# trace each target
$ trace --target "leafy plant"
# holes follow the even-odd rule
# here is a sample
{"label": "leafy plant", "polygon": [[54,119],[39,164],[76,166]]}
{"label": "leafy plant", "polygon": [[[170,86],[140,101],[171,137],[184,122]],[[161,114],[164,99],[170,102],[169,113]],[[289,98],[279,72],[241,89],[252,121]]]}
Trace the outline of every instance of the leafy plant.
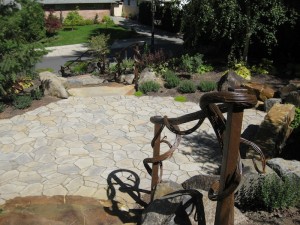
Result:
{"label": "leafy plant", "polygon": [[140,97],[144,94],[142,93],[144,92],[138,91],[133,94],[137,97]]}
{"label": "leafy plant", "polygon": [[13,104],[15,108],[19,109],[23,109],[27,108],[31,105],[32,101],[32,100],[31,96],[25,95],[21,95],[14,97]]}
{"label": "leafy plant", "polygon": [[265,178],[262,184],[261,193],[262,191],[262,200],[267,208],[273,210],[271,209],[280,208],[284,208],[297,205],[300,204],[300,179],[295,176],[291,176],[286,175],[281,179],[275,175],[270,175]]}
{"label": "leafy plant", "polygon": [[208,92],[213,91],[217,88],[217,84],[215,82],[209,81],[201,81],[198,86],[198,89],[202,91],[203,92]]}
{"label": "leafy plant", "polygon": [[84,23],[84,19],[79,13],[79,8],[77,7],[75,11],[72,11],[68,13],[64,21],[64,25],[67,26],[71,26],[72,30],[74,29],[74,26],[79,25],[83,25]]}
{"label": "leafy plant", "polygon": [[47,34],[51,36],[51,35],[55,34],[62,28],[62,24],[60,19],[52,13],[54,12],[52,11],[50,11],[46,19],[45,20],[45,25],[47,33]]}
{"label": "leafy plant", "polygon": [[262,62],[257,65],[253,65],[251,68],[251,71],[256,74],[268,75],[270,72],[274,72],[275,70],[274,66],[273,65],[273,61],[269,60],[264,58],[263,60],[262,58]]}
{"label": "leafy plant", "polygon": [[161,49],[157,51],[156,51],[153,53],[149,52],[145,52],[142,56],[142,59],[145,66],[154,67],[163,63],[166,61],[166,56],[163,50]]}
{"label": "leafy plant", "polygon": [[296,128],[300,127],[300,109],[298,106],[295,110],[295,115],[294,119],[291,124],[291,127],[295,129]]}
{"label": "leafy plant", "polygon": [[183,96],[179,95],[181,96],[176,96],[174,99],[175,101],[180,102],[186,102],[187,100],[185,96]]}
{"label": "leafy plant", "polygon": [[127,69],[128,70],[132,71],[133,69],[134,64],[134,60],[129,58],[130,59],[126,59],[122,60],[121,65],[121,69],[123,72],[124,73],[125,73]]}
{"label": "leafy plant", "polygon": [[163,77],[165,80],[165,87],[168,88],[173,88],[178,86],[180,82],[180,80],[178,76],[172,71],[171,70],[167,70],[164,74],[163,72]]}
{"label": "leafy plant", "polygon": [[113,25],[114,23],[114,21],[109,17],[111,16],[106,15],[104,17],[103,15],[102,22],[105,23],[107,25]]}
{"label": "leafy plant", "polygon": [[182,55],[181,59],[181,63],[180,65],[181,69],[186,71],[189,72],[196,72],[198,71],[198,67],[199,69],[203,63],[203,55],[201,54],[197,54],[193,56],[190,56],[187,54],[183,55]]}
{"label": "leafy plant", "polygon": [[0,113],[4,111],[5,109],[5,104],[1,102],[0,103]]}
{"label": "leafy plant", "polygon": [[78,62],[73,64],[75,65],[72,65],[71,70],[73,73],[78,74],[83,74],[87,72],[88,67],[88,63],[83,61],[84,62]]}
{"label": "leafy plant", "polygon": [[157,92],[159,90],[160,86],[157,82],[153,81],[146,81],[139,86],[139,91],[140,91],[146,94],[149,92]]}
{"label": "leafy plant", "polygon": [[189,80],[185,80],[181,81],[178,87],[178,91],[182,93],[194,93],[196,90],[196,86],[193,81]]}
{"label": "leafy plant", "polygon": [[210,65],[207,64],[204,64],[200,65],[197,69],[197,73],[201,74],[200,75],[204,73],[213,71],[214,68]]}
{"label": "leafy plant", "polygon": [[44,95],[43,91],[38,88],[34,89],[32,89],[30,93],[32,99],[37,100],[43,99],[42,98]]}
{"label": "leafy plant", "polygon": [[235,64],[234,67],[234,71],[240,76],[247,80],[251,80],[251,73],[249,69],[243,64],[245,63],[237,63],[239,64]]}

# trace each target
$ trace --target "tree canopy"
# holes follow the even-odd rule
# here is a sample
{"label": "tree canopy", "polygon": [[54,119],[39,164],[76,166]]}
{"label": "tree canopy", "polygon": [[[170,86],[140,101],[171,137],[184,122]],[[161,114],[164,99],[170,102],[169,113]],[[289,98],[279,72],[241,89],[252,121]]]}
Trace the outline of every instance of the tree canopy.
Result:
{"label": "tree canopy", "polygon": [[229,57],[240,60],[247,61],[249,47],[253,41],[263,44],[268,52],[277,43],[277,39],[276,35],[278,30],[281,25],[289,23],[291,25],[295,24],[297,14],[294,10],[287,7],[282,0],[226,0],[222,1],[208,0],[190,0],[188,4],[184,6],[183,13],[182,30],[184,34],[184,39],[186,46],[195,48],[201,44],[208,42],[213,42],[222,45],[229,46]]}
{"label": "tree canopy", "polygon": [[33,74],[33,70],[36,63],[44,53],[43,46],[38,42],[45,37],[44,20],[44,13],[39,3],[34,0],[18,0],[8,3],[0,2],[0,97],[8,97],[13,93],[10,93],[12,85],[19,79],[25,76],[29,76]]}

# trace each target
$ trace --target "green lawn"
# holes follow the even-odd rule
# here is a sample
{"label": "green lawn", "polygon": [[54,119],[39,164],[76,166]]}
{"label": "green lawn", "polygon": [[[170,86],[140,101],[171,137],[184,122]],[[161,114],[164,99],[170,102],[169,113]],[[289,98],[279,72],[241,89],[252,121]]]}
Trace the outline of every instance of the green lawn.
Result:
{"label": "green lawn", "polygon": [[71,30],[71,28],[67,28],[60,30],[56,36],[51,38],[50,37],[50,42],[46,44],[47,47],[52,46],[57,46],[74,44],[85,43],[89,40],[91,36],[94,36],[101,33],[110,34],[110,42],[112,43],[114,40],[119,39],[124,39],[133,37],[138,35],[138,34],[130,30],[129,30],[117,25],[95,24],[94,25],[76,26],[75,25],[74,30]]}

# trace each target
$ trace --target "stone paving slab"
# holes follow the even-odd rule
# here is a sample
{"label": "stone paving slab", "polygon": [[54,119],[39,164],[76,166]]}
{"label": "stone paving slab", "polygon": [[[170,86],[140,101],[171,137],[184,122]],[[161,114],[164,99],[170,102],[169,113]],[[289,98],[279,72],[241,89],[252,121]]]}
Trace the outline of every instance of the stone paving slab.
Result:
{"label": "stone paving slab", "polygon": [[[122,181],[135,188],[149,190],[150,186],[150,177],[144,168],[142,161],[145,157],[152,157],[152,149],[150,145],[153,136],[153,125],[149,120],[151,116],[157,115],[175,117],[200,110],[199,105],[191,102],[182,103],[176,102],[171,98],[123,96],[106,96],[104,97],[73,97],[50,104],[10,119],[0,120],[0,204],[17,196],[44,195],[78,195],[105,199],[117,193],[108,184],[112,185]],[[212,173],[217,169],[221,159],[216,139],[210,124],[206,120],[197,132],[183,137],[179,148],[171,159],[165,163],[163,179],[170,179],[177,182],[182,182],[199,173],[207,174]],[[243,125],[243,130],[250,124],[260,124],[265,114],[255,110],[246,110]],[[119,190],[115,199],[121,201],[128,198],[128,194]],[[175,136],[165,129],[162,134],[172,141]],[[182,129],[193,126],[194,122],[183,125]],[[163,146],[162,151],[168,149]]]}
{"label": "stone paving slab", "polygon": [[117,96],[115,95],[121,96],[129,94],[127,93],[132,93],[134,90],[134,85],[125,85],[127,86],[117,87],[102,86],[92,87],[88,87],[74,88],[68,89],[68,93],[72,96],[81,97],[88,97],[107,96]]}

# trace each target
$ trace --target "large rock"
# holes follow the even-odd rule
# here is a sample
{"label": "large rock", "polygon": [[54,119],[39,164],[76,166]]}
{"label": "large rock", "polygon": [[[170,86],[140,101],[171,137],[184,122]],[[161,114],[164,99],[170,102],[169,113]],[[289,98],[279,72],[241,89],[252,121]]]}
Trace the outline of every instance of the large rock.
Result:
{"label": "large rock", "polygon": [[276,103],[278,104],[282,103],[282,99],[280,98],[268,98],[270,99],[266,99],[264,103],[264,106],[265,112],[269,112],[269,111]]}
{"label": "large rock", "polygon": [[120,82],[127,84],[133,84],[134,76],[134,74],[123,74],[125,75],[121,75],[120,78]]}
{"label": "large rock", "polygon": [[149,68],[145,68],[140,74],[139,82],[138,83],[139,85],[147,81],[157,81],[157,82],[159,81],[155,74],[156,73]]}
{"label": "large rock", "polygon": [[200,175],[196,175],[183,182],[182,185],[184,189],[202,189],[200,190],[208,191],[213,183],[221,178],[220,177],[219,175],[208,175],[198,174]]}
{"label": "large rock", "polygon": [[56,74],[46,71],[39,74],[40,80],[41,80],[44,91],[44,95],[56,96],[54,97],[56,97],[65,99],[69,97],[69,96],[62,82],[56,75]]}
{"label": "large rock", "polygon": [[266,99],[273,98],[276,91],[269,86],[265,84],[256,83],[252,82],[247,82],[249,83],[243,83],[243,85],[242,86],[246,88],[252,94],[256,95],[257,98],[262,101],[265,101]]}
{"label": "large rock", "polygon": [[156,186],[156,189],[154,195],[154,200],[157,199],[158,199],[166,195],[176,191],[183,190],[183,186],[175,182],[171,181],[164,181],[160,183]]}
{"label": "large rock", "polygon": [[300,87],[299,81],[293,81],[289,84],[287,85],[281,88],[280,87],[279,94],[284,104],[285,103],[289,103],[295,105],[296,107],[300,107],[300,90],[299,85]]}
{"label": "large rock", "polygon": [[292,175],[295,176],[300,182],[300,161],[294,160],[287,160],[280,158],[274,158],[267,161],[267,165],[273,169],[280,177]]}
{"label": "large rock", "polygon": [[232,88],[239,87],[244,83],[248,81],[246,80],[234,72],[235,71],[230,70],[224,74],[220,79],[217,84],[218,86],[218,91],[228,91],[228,89]]}
{"label": "large rock", "polygon": [[[266,158],[272,158],[277,157],[281,153],[287,139],[291,133],[292,129],[290,125],[294,118],[295,114],[295,106],[290,104],[275,104],[267,114],[264,120],[260,126],[255,138],[254,141],[262,150]],[[248,157],[252,158],[255,153],[253,150],[247,151],[247,159]]]}

